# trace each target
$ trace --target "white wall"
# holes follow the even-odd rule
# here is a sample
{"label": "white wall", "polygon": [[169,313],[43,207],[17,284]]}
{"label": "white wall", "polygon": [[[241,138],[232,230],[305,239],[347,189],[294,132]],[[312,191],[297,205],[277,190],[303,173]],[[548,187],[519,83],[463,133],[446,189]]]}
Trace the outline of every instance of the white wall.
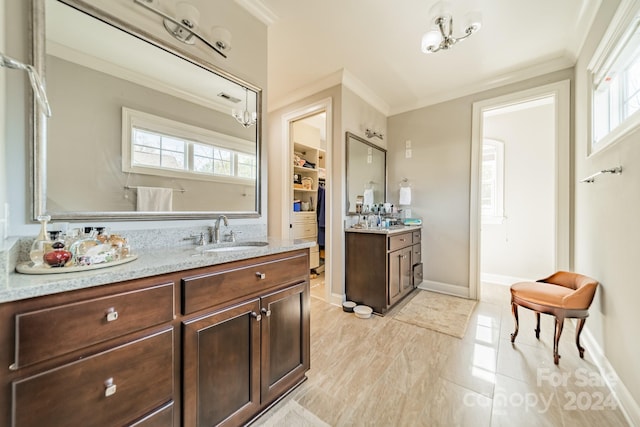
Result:
{"label": "white wall", "polygon": [[[189,53],[263,89],[263,101],[262,110],[266,112],[267,54],[267,29],[265,25],[234,2],[202,3],[200,24],[204,29],[216,25],[223,25],[231,31],[233,38],[233,48],[226,60],[196,43],[196,47],[189,47],[173,39],[166,31],[157,18],[128,0],[90,0],[86,2],[114,14],[126,21],[135,24],[181,49],[188,49]],[[6,73],[7,87],[5,104],[6,112],[6,160],[2,163],[6,168],[7,179],[11,184],[7,190],[7,198],[10,204],[10,235],[32,235],[37,233],[37,226],[31,221],[30,154],[29,128],[30,114],[29,108],[30,88],[23,72]],[[5,37],[6,53],[24,62],[30,62],[29,30],[30,16],[29,12],[31,1],[21,0],[0,0],[6,3],[6,25],[0,28]],[[212,221],[125,221],[113,223],[103,221],[99,223],[114,230],[147,229],[208,224]],[[262,158],[262,218],[233,221],[242,223],[247,222],[267,224],[266,190],[267,186],[266,159]],[[263,125],[261,137],[265,146],[264,137],[266,133]]]}
{"label": "white wall", "polygon": [[[638,268],[640,233],[640,222],[638,216],[640,205],[640,132],[629,135],[614,146],[588,157],[587,147],[589,122],[587,66],[616,9],[618,1],[612,0],[603,2],[576,65],[575,102],[575,137],[574,160],[575,165],[574,264],[575,270],[598,279],[600,283],[585,326],[597,342],[636,402],[640,402],[640,370],[637,362],[640,346],[636,329],[640,322],[640,311],[637,303],[640,299],[640,287],[638,283]],[[620,165],[624,168],[622,175],[608,175],[599,177],[594,184],[577,184],[578,180],[597,171]]]}
{"label": "white wall", "polygon": [[504,142],[504,213],[506,218],[502,224],[481,224],[481,273],[486,274],[531,279],[537,279],[551,275],[554,267],[554,218],[555,172],[554,153],[555,149],[554,112],[553,103],[514,111],[508,108],[506,112],[486,116],[483,123],[484,137]]}

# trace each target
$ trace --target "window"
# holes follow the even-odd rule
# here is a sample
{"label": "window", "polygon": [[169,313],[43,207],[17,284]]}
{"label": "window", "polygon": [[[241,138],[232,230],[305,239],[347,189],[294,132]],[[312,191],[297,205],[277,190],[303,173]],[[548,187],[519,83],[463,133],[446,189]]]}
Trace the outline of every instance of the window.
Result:
{"label": "window", "polygon": [[498,140],[484,139],[482,149],[482,171],[481,194],[481,207],[482,223],[489,224],[501,224],[504,220],[504,143]]}
{"label": "window", "polygon": [[594,152],[618,140],[640,125],[640,7],[632,1],[623,1],[589,67],[591,75],[591,107],[592,111],[591,134],[591,152]]}
{"label": "window", "polygon": [[248,180],[256,180],[256,160],[255,142],[233,137],[127,108],[123,108],[123,171],[137,173],[173,177],[185,177],[194,179],[244,183]]}

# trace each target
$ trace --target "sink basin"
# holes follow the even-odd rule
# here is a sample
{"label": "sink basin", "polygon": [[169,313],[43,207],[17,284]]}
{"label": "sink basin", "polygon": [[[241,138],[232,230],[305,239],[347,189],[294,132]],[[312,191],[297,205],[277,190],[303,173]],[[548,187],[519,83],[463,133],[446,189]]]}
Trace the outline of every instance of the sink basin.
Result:
{"label": "sink basin", "polygon": [[206,248],[201,251],[203,252],[223,252],[238,251],[254,249],[260,248],[268,245],[268,242],[256,241],[250,242],[241,242],[231,243],[227,245],[223,246],[219,246],[211,248]]}

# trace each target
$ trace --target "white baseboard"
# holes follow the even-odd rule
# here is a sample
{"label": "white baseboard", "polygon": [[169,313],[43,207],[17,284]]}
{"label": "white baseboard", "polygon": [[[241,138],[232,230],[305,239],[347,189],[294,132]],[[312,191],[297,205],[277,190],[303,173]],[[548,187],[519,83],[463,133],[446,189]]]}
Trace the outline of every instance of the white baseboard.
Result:
{"label": "white baseboard", "polygon": [[346,296],[345,294],[341,294],[331,293],[329,304],[340,307],[342,307],[342,303],[346,300]]}
{"label": "white baseboard", "polygon": [[602,350],[586,326],[581,335],[587,349],[594,361],[600,372],[601,377],[605,380],[617,401],[623,414],[631,426],[640,426],[640,407],[628,390],[604,354]]}
{"label": "white baseboard", "polygon": [[526,281],[536,281],[532,279],[522,278],[512,276],[500,275],[496,274],[486,273],[481,273],[481,281],[489,283],[509,286],[514,283]]}
{"label": "white baseboard", "polygon": [[417,287],[420,289],[427,290],[460,297],[469,299],[469,288],[450,284],[427,280],[423,280],[423,282]]}

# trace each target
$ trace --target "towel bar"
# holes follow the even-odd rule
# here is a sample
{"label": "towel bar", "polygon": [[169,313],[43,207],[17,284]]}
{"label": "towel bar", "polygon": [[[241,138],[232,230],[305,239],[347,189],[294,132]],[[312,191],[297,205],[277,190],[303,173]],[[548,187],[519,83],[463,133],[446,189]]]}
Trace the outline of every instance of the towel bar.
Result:
{"label": "towel bar", "polygon": [[592,183],[595,181],[595,177],[605,173],[612,174],[620,175],[622,172],[622,166],[618,166],[613,168],[608,169],[604,169],[589,176],[579,181],[582,183]]}

